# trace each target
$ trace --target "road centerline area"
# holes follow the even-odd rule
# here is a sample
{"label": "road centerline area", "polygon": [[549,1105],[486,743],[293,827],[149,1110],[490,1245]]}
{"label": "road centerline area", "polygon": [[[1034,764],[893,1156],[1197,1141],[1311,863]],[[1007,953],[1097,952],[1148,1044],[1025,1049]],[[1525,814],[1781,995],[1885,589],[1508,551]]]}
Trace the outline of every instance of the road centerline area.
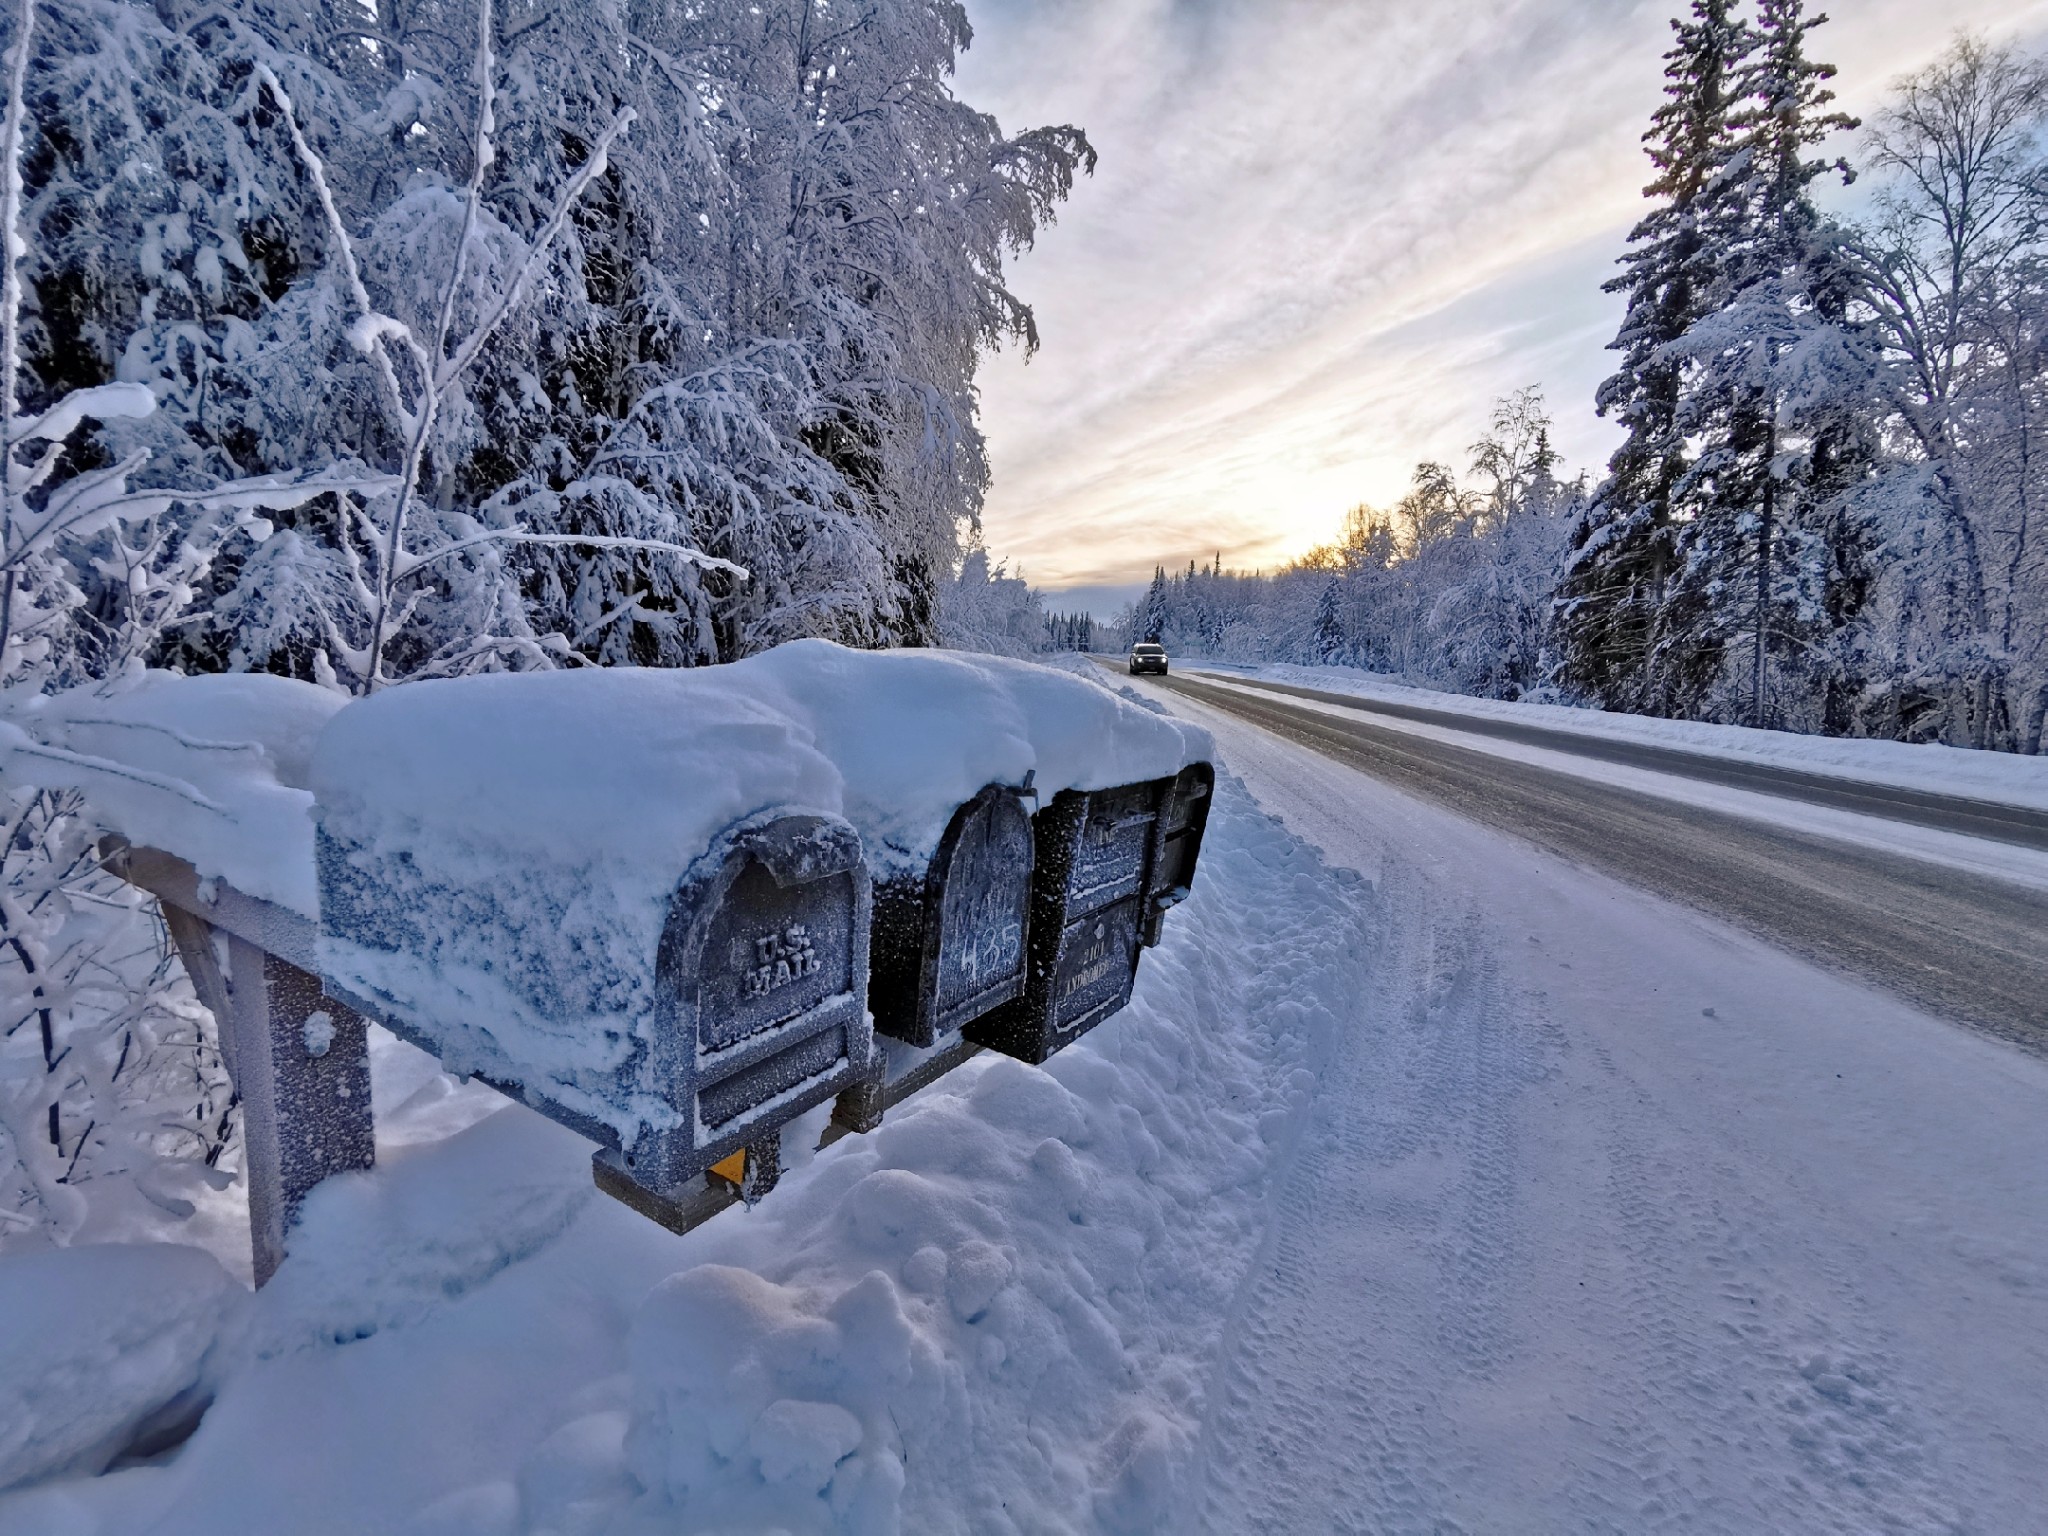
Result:
{"label": "road centerline area", "polygon": [[2048,1055],[2048,894],[1991,878],[1677,802],[1482,751],[1178,676],[1157,683],[1558,856],[1737,925],[1801,956],[1869,980],[1939,1016],[1978,1028],[2038,1054]]}

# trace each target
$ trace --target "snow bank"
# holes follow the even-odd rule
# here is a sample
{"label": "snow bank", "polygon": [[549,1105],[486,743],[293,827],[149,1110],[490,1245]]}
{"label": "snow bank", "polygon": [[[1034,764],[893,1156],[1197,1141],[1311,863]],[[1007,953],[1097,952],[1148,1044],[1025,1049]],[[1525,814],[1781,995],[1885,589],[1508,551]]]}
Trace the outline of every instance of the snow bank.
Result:
{"label": "snow bank", "polygon": [[1864,783],[1976,798],[2002,804],[2048,809],[2048,758],[1921,744],[1828,737],[1746,727],[1664,719],[1566,706],[1482,699],[1407,686],[1359,669],[1278,664],[1239,667],[1200,663],[1218,678],[1250,677],[1376,701],[1440,710],[1477,718],[1498,719],[1604,739],[1633,742],[1835,776]]}
{"label": "snow bank", "polygon": [[311,917],[317,910],[308,775],[314,737],[349,699],[313,685],[261,674],[192,676],[154,670],[104,688],[83,688],[26,703],[15,724],[0,722],[0,771],[19,784],[82,791],[97,821],[134,843],[160,848],[191,861],[202,877],[219,877],[250,894]]}
{"label": "snow bank", "polygon": [[[955,808],[987,783],[1035,776],[1041,795],[1166,776],[1208,751],[1207,734],[1147,712],[1081,680],[1023,663],[929,651],[859,652],[807,640],[728,666],[687,671],[612,670],[493,676],[405,685],[350,706],[321,734],[313,764],[328,909],[321,954],[327,976],[430,1030],[451,1068],[528,1083],[630,1138],[641,1122],[663,1126],[664,1105],[618,1082],[650,1038],[656,949],[676,886],[725,829],[768,811],[843,816],[858,829],[875,872],[924,867]],[[347,932],[347,909],[386,913],[377,935]]]}
{"label": "snow bank", "polygon": [[844,1139],[789,1173],[771,1199],[678,1238],[590,1192],[587,1145],[516,1106],[438,1143],[412,1145],[314,1194],[291,1257],[252,1306],[251,1323],[193,1440],[167,1465],[53,1483],[0,1500],[0,1533],[211,1535],[230,1530],[504,1533],[886,1530],[1186,1530],[1212,1371],[1307,1117],[1312,1075],[1362,990],[1369,919],[1360,887],[1335,876],[1224,778],[1208,830],[1202,879],[1142,968],[1130,1008],[1040,1069],[984,1055],[897,1108],[878,1134]]}
{"label": "snow bank", "polygon": [[199,1249],[171,1244],[106,1244],[23,1254],[0,1260],[0,1488],[65,1473],[96,1472],[195,1392],[210,1353],[247,1298],[213,1256]]}

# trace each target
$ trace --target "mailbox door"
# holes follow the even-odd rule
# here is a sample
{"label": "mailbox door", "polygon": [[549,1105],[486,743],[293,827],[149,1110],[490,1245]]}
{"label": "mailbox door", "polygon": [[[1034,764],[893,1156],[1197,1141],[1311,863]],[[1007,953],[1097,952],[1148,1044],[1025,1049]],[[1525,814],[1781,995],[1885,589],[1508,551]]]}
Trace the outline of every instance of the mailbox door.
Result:
{"label": "mailbox door", "polygon": [[1158,785],[1147,783],[1088,793],[1080,835],[1072,856],[1067,889],[1068,911],[1088,911],[1141,892],[1146,884],[1159,808]]}
{"label": "mailbox door", "polygon": [[661,1003],[648,1086],[670,1104],[681,1124],[646,1130],[623,1160],[630,1179],[658,1192],[673,1192],[736,1150],[879,1071],[865,1012],[872,895],[857,833],[838,818],[788,815],[754,818],[729,831],[676,891],[663,937],[659,973]]}
{"label": "mailbox door", "polygon": [[870,1004],[878,1032],[920,1047],[931,1047],[967,1023],[1019,994],[1025,982],[1034,854],[1033,828],[1013,788],[990,784],[955,812],[919,885],[897,880],[876,889]]}
{"label": "mailbox door", "polygon": [[844,1011],[827,1007],[833,999],[857,995],[851,927],[856,901],[854,873],[846,872],[785,886],[751,856],[728,886],[703,946],[696,1040],[697,1114],[701,1137],[717,1136],[733,1118],[828,1070],[849,1051]]}
{"label": "mailbox door", "polygon": [[1148,885],[1149,899],[1141,933],[1146,946],[1156,945],[1161,937],[1165,912],[1186,898],[1190,891],[1213,797],[1214,771],[1209,763],[1193,763],[1168,784],[1159,825],[1159,846]]}
{"label": "mailbox door", "polygon": [[1062,935],[1052,988],[1050,1030],[1056,1041],[1053,1050],[1122,1009],[1129,1001],[1139,958],[1142,897],[1134,895],[1071,919]]}
{"label": "mailbox door", "polygon": [[996,787],[963,807],[933,863],[927,903],[936,918],[928,935],[924,972],[930,996],[930,1044],[1021,993],[1025,983],[1034,849],[1030,822],[1014,791]]}

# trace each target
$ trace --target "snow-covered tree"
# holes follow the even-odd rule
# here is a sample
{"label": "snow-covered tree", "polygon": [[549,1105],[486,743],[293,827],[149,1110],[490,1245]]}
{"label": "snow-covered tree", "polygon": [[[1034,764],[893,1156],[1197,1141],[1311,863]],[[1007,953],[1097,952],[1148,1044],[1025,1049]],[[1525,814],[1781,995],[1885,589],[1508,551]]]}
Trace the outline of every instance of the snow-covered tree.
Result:
{"label": "snow-covered tree", "polygon": [[1002,563],[992,563],[986,550],[978,542],[971,546],[939,593],[940,640],[946,647],[1022,657],[1043,648],[1046,618],[1041,597],[1021,577],[1010,575]]}
{"label": "snow-covered tree", "polygon": [[1811,663],[1828,653],[1822,643],[1851,617],[1832,577],[1860,567],[1858,552],[1830,547],[1855,525],[1832,515],[1831,500],[1856,486],[1875,455],[1867,420],[1876,357],[1849,311],[1858,296],[1839,230],[1825,222],[1812,200],[1815,181],[1846,164],[1813,157],[1812,149],[1856,120],[1830,110],[1832,67],[1809,60],[1803,0],[1758,0],[1754,49],[1740,73],[1740,107],[1729,117],[1734,151],[1723,177],[1731,213],[1704,312],[1664,353],[1682,365],[1678,424],[1698,453],[1672,490],[1684,513],[1676,566],[1660,615],[1660,665],[1669,698],[1680,713],[1712,712],[1767,723],[1772,656],[1782,653],[1799,668],[1791,696],[1844,720],[1841,704],[1827,710],[1830,679]]}
{"label": "snow-covered tree", "polygon": [[1965,35],[1931,66],[1902,81],[1866,137],[1867,159],[1881,181],[1877,215],[1862,237],[1863,277],[1889,364],[1884,382],[1900,467],[1864,505],[1883,568],[1861,638],[1880,682],[1866,726],[1886,734],[1931,735],[1955,743],[2039,752],[2048,704],[2048,563],[2038,523],[2044,370],[2048,370],[2048,153],[2048,73],[2038,61]]}
{"label": "snow-covered tree", "polygon": [[[267,2],[51,0],[59,15],[30,168],[32,375],[37,389],[128,379],[148,384],[164,406],[149,427],[161,473],[275,473],[320,448],[400,478],[417,458],[421,484],[401,521],[461,554],[409,578],[403,630],[387,648],[391,675],[562,658],[687,665],[810,633],[870,644],[933,637],[937,589],[977,516],[987,470],[974,418],[973,369],[986,346],[1036,341],[1030,312],[1003,283],[1005,257],[1028,243],[1093,155],[1076,129],[1009,135],[951,94],[948,75],[970,34],[961,6],[941,0],[799,0],[767,7],[727,0],[686,7],[350,3],[326,17]],[[230,553],[218,572],[209,623],[185,631],[180,664],[345,673],[365,546],[360,511],[325,501],[281,521],[282,540]],[[445,388],[424,442],[393,407],[385,358],[398,333],[361,326],[363,300],[417,338],[487,336]],[[723,565],[668,558],[675,546],[705,550]],[[526,272],[513,306],[495,303]]]}
{"label": "snow-covered tree", "polygon": [[45,380],[34,404],[25,403],[27,220],[24,167],[37,125],[30,108],[41,89],[35,0],[25,0],[10,20],[4,129],[0,129],[0,809],[6,828],[0,840],[0,1240],[67,1241],[87,1217],[81,1183],[121,1184],[171,1217],[191,1213],[176,1178],[210,1174],[232,1136],[232,1098],[200,1011],[142,910],[142,898],[100,872],[89,791],[132,772],[54,740],[43,706],[51,694],[117,690],[158,651],[230,544],[265,541],[273,530],[263,511],[288,511],[322,495],[386,496],[390,483],[344,470],[138,488],[153,468],[147,447],[93,454],[88,428],[149,423],[159,410],[155,395],[137,382],[110,382],[54,391]]}
{"label": "snow-covered tree", "polygon": [[1426,685],[1512,699],[1540,684],[1557,568],[1564,537],[1584,500],[1581,486],[1560,484],[1549,440],[1549,419],[1539,392],[1529,388],[1498,402],[1488,432],[1472,447],[1469,483],[1440,462],[1418,464],[1410,490],[1390,512],[1360,504],[1348,513],[1341,538],[1274,573],[1227,571],[1219,558],[1168,577],[1163,569],[1118,627],[1135,639],[1158,638],[1173,652],[1225,660],[1358,665]]}
{"label": "snow-covered tree", "polygon": [[1728,0],[1694,0],[1689,19],[1673,20],[1676,43],[1666,55],[1666,101],[1655,112],[1644,142],[1657,175],[1644,191],[1657,205],[1633,229],[1621,272],[1605,286],[1627,296],[1627,311],[1612,348],[1622,354],[1621,366],[1597,391],[1597,408],[1618,420],[1628,433],[1572,537],[1572,553],[1557,595],[1557,680],[1611,708],[1667,713],[1675,706],[1658,655],[1667,585],[1677,564],[1674,495],[1692,460],[1681,418],[1687,364],[1670,350],[1707,312],[1722,276],[1740,212],[1730,171],[1737,152],[1731,115],[1740,98],[1742,73],[1758,38]]}

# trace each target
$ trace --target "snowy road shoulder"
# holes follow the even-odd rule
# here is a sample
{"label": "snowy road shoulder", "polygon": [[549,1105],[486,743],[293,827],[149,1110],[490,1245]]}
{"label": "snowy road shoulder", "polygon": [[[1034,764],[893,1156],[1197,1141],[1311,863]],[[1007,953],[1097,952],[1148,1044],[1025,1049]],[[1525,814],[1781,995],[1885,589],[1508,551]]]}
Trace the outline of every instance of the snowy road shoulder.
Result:
{"label": "snowy road shoulder", "polygon": [[1659,718],[1558,705],[1487,699],[1407,686],[1355,668],[1270,664],[1247,667],[1190,663],[1219,677],[1234,677],[1346,695],[1367,703],[1563,733],[1593,741],[1636,744],[1705,758],[1840,778],[1850,781],[2048,811],[2048,758],[1892,741],[1818,736],[1785,731]]}
{"label": "snowy road shoulder", "polygon": [[[1675,803],[1702,807],[1860,847],[1873,848],[2040,889],[2048,889],[2048,850],[1800,801],[1765,792],[1702,782],[1696,778],[1604,761],[1567,751],[1515,742],[1444,726],[1375,713],[1369,717],[1375,727],[1487,754],[1507,762],[1530,764],[1597,783],[1625,787]],[[1327,701],[1291,695],[1284,700],[1288,705],[1333,718],[1358,718],[1357,712]],[[1198,683],[1251,697],[1272,697],[1239,685],[1225,674],[1196,674]]]}
{"label": "snowy road shoulder", "polygon": [[2048,1200],[2035,1173],[2048,1153],[2048,1067],[1682,908],[1563,862],[1201,705],[1179,700],[1261,802],[1332,861],[1370,874],[1377,889],[1372,971],[1355,1023],[1324,1072],[1251,1307],[1236,1315],[1203,1463],[1205,1528],[1820,1532],[2028,1528],[2048,1501],[2048,1450],[2033,1407],[2048,1379]]}

